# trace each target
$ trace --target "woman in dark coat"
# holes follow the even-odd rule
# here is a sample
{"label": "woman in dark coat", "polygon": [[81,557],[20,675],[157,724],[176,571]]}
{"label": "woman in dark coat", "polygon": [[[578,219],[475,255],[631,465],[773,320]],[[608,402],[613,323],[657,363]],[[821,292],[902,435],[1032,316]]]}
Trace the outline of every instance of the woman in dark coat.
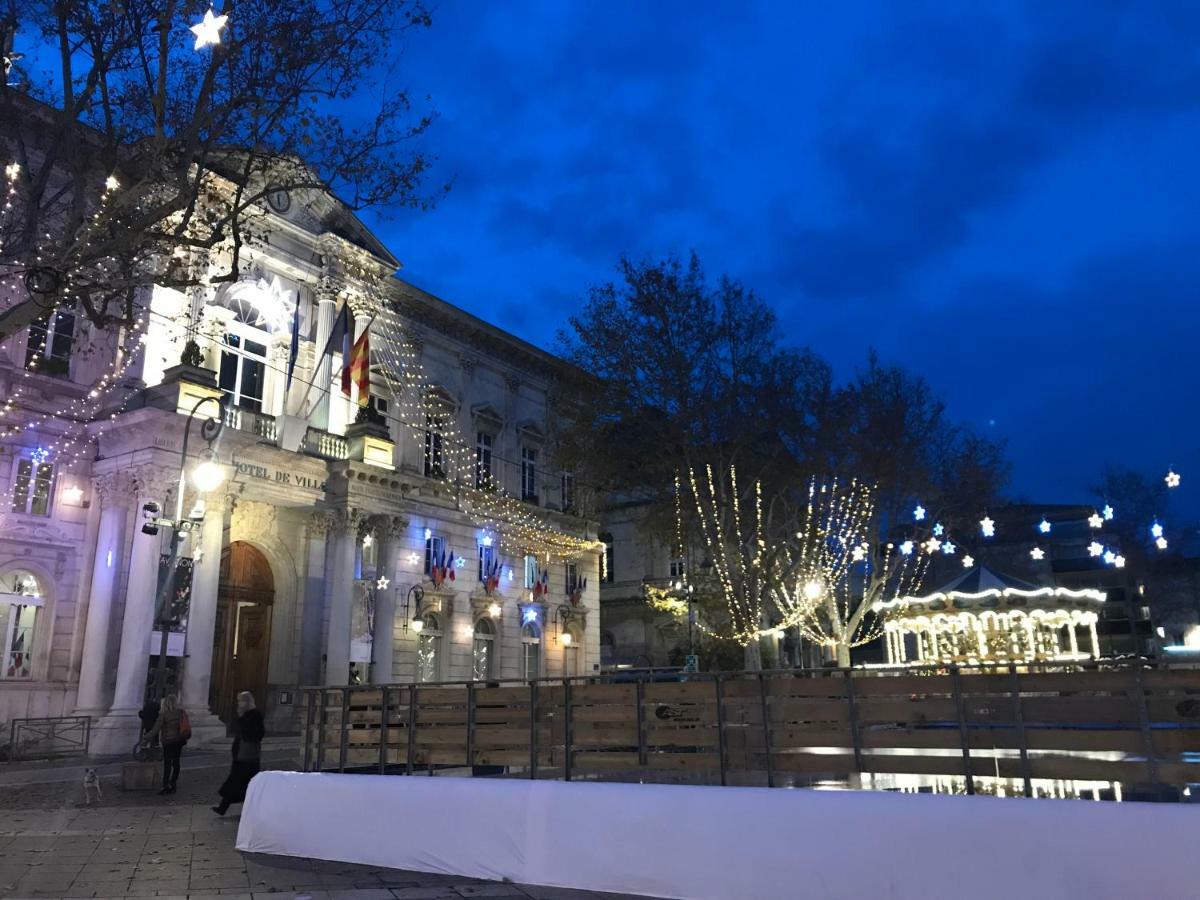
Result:
{"label": "woman in dark coat", "polygon": [[232,748],[233,760],[229,774],[219,791],[221,803],[212,810],[223,817],[231,804],[243,802],[249,782],[260,769],[261,745],[265,732],[262,713],[256,709],[253,696],[248,692],[240,692],[237,699],[238,713],[237,731]]}

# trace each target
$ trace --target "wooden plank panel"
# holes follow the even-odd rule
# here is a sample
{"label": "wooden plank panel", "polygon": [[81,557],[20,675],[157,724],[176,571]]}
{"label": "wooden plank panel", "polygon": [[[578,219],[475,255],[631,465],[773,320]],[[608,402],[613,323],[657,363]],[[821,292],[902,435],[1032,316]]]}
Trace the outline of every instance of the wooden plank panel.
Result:
{"label": "wooden plank panel", "polygon": [[[896,697],[914,697],[950,695],[954,689],[952,679],[947,676],[881,676],[855,676],[854,681],[856,696],[864,698],[889,696]],[[965,676],[963,682],[968,680]]]}
{"label": "wooden plank panel", "polygon": [[1165,783],[1180,786],[1192,783],[1200,782],[1200,764],[1192,763],[1161,763],[1158,767],[1159,778]]}
{"label": "wooden plank panel", "polygon": [[1146,671],[1142,672],[1142,682],[1145,688],[1150,691],[1168,690],[1172,691],[1200,693],[1200,670],[1168,670]]}
{"label": "wooden plank panel", "polygon": [[771,701],[770,712],[772,722],[849,722],[848,703],[844,700],[816,700],[797,700]]}
{"label": "wooden plank panel", "polygon": [[849,729],[839,730],[831,730],[816,727],[812,728],[782,726],[772,729],[771,738],[772,746],[778,751],[784,751],[796,748],[833,746],[838,747],[852,747],[852,736]]}
{"label": "wooden plank panel", "polygon": [[574,768],[585,770],[589,769],[610,771],[617,770],[625,770],[632,771],[639,768],[638,755],[635,751],[625,753],[617,752],[595,753],[583,752],[574,752],[572,756],[572,764]]}
{"label": "wooden plank panel", "polygon": [[622,725],[637,722],[636,706],[631,705],[627,707],[607,706],[594,706],[576,707],[573,703],[572,708],[572,722],[583,722],[608,723],[616,725]]}
{"label": "wooden plank panel", "polygon": [[417,692],[418,703],[421,708],[427,705],[466,705],[467,692],[465,687],[427,688],[419,688]]}
{"label": "wooden plank panel", "polygon": [[479,724],[510,724],[515,725],[523,722],[527,727],[529,722],[529,712],[528,708],[523,709],[510,707],[495,707],[491,708],[477,708],[475,712],[475,721]]}
{"label": "wooden plank panel", "polygon": [[1073,673],[1026,673],[1018,676],[1021,693],[1113,693],[1122,694],[1135,687],[1136,682],[1132,672],[1077,672]]}
{"label": "wooden plank panel", "polygon": [[715,771],[720,768],[717,753],[675,753],[653,752],[647,755],[647,768],[657,770],[710,771]]}
{"label": "wooden plank panel", "polygon": [[861,723],[888,722],[924,722],[957,721],[957,710],[953,700],[938,698],[929,698],[919,700],[897,699],[863,699],[856,703],[858,719]]}
{"label": "wooden plank panel", "polygon": [[372,690],[352,690],[350,693],[350,708],[355,708],[367,706],[381,706],[383,701],[383,692],[379,689]]}
{"label": "wooden plank panel", "polygon": [[1180,694],[1173,697],[1166,697],[1159,695],[1147,698],[1147,709],[1151,722],[1178,724],[1192,726],[1200,725],[1200,696],[1195,698]]}
{"label": "wooden plank panel", "polygon": [[1143,762],[1098,760],[1073,757],[1031,757],[1030,762],[1031,776],[1035,778],[1118,781],[1125,783],[1137,783],[1145,780],[1147,776],[1147,767]]}
{"label": "wooden plank panel", "polygon": [[[503,687],[499,688],[479,688],[475,690],[477,706],[493,705],[523,704],[527,705],[530,697],[530,691],[528,687]],[[418,693],[418,697],[423,696],[423,691]]]}
{"label": "wooden plank panel", "polygon": [[576,685],[572,687],[572,702],[581,706],[596,704],[624,704],[632,706],[636,698],[636,686],[631,684],[603,685],[589,685]]}
{"label": "wooden plank panel", "polygon": [[846,685],[844,677],[833,677],[822,676],[816,677],[774,678],[768,681],[768,693],[773,698],[805,697],[822,698],[840,698],[846,696]]}
{"label": "wooden plank panel", "polygon": [[834,775],[846,775],[856,770],[853,753],[828,753],[816,754],[789,752],[785,753],[774,752],[772,756],[773,768],[778,772],[809,773],[818,773]]}
{"label": "wooden plank panel", "polygon": [[1064,697],[1038,697],[1022,698],[1022,713],[1026,723],[1068,724],[1087,723],[1138,723],[1137,714],[1131,700],[1126,697],[1090,697],[1086,696]]}
{"label": "wooden plank panel", "polygon": [[644,695],[646,700],[674,704],[693,702],[715,702],[716,690],[715,683],[711,681],[697,681],[695,682],[678,682],[652,683],[646,684]]}
{"label": "wooden plank panel", "polygon": [[638,742],[635,730],[589,734],[572,734],[572,746],[576,748],[626,747],[636,747]]}

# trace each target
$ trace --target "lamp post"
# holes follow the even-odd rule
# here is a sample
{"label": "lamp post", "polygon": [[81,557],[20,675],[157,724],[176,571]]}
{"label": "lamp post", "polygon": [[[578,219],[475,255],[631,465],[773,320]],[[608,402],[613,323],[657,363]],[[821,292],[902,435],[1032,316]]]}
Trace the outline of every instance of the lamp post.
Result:
{"label": "lamp post", "polygon": [[187,416],[181,450],[179,479],[176,491],[174,518],[170,520],[158,522],[172,528],[170,550],[165,578],[159,588],[156,619],[160,633],[160,642],[155,678],[154,699],[161,701],[166,694],[166,659],[168,647],[170,598],[173,591],[180,549],[187,531],[191,530],[196,522],[190,518],[184,519],[183,507],[187,478],[187,455],[192,421],[201,406],[211,402],[217,405],[217,416],[204,420],[201,426],[201,436],[208,442],[201,460],[192,473],[193,484],[202,493],[210,492],[220,485],[224,475],[211,446],[222,430],[224,407],[217,398],[209,396],[200,399]]}

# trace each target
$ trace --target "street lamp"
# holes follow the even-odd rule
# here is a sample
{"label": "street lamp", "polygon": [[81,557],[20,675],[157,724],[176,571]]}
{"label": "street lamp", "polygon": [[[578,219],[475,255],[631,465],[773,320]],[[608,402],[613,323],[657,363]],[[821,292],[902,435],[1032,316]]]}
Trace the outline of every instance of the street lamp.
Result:
{"label": "street lamp", "polygon": [[224,407],[216,397],[209,396],[199,399],[187,416],[180,456],[179,478],[176,490],[174,519],[157,521],[153,524],[169,526],[172,530],[166,574],[159,589],[156,617],[160,634],[160,642],[155,681],[155,699],[161,701],[165,695],[166,673],[166,657],[168,648],[170,596],[175,586],[179,552],[186,535],[196,524],[195,520],[183,516],[183,506],[187,480],[188,448],[192,421],[201,407],[207,403],[215,404],[217,408],[215,417],[204,420],[201,426],[201,435],[207,443],[199,462],[192,472],[192,482],[198,491],[207,493],[219,487],[225,477],[212,445],[222,430]]}

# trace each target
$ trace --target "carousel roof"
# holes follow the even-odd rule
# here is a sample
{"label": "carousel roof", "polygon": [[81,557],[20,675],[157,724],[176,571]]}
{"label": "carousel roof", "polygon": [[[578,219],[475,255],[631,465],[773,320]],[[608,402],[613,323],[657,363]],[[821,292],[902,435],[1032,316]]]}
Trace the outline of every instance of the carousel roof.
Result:
{"label": "carousel roof", "polygon": [[1105,602],[1105,592],[1094,589],[1073,589],[1062,587],[1044,587],[996,572],[981,564],[968,570],[935,591],[923,596],[906,596],[878,602],[873,605],[873,611],[884,613],[918,607],[924,610],[950,610],[954,609],[1016,607],[1041,608],[1050,604],[1080,606]]}

